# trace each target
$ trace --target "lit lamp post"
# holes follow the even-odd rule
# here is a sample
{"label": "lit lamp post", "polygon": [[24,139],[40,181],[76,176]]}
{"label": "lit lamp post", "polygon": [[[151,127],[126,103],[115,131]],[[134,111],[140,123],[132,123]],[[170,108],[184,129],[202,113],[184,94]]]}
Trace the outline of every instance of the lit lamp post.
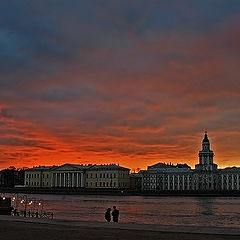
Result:
{"label": "lit lamp post", "polygon": [[1,197],[4,201],[6,199],[5,194],[6,193],[1,193]]}
{"label": "lit lamp post", "polygon": [[27,195],[23,195],[21,198],[20,204],[24,204],[24,208],[23,213],[24,217],[26,217],[26,215],[28,200]]}
{"label": "lit lamp post", "polygon": [[32,212],[33,217],[34,215],[35,208],[36,204],[36,198],[32,198],[31,204],[33,205]]}
{"label": "lit lamp post", "polygon": [[[35,206],[34,201],[35,203],[34,198],[28,201],[28,203],[29,206],[32,206],[32,217],[34,214],[34,206],[35,208],[34,204]],[[29,218],[31,215],[30,210],[31,208],[29,210]]]}
{"label": "lit lamp post", "polygon": [[44,201],[43,199],[40,199],[39,204],[38,202],[39,208],[41,208],[40,216],[41,214],[41,217],[43,213]]}

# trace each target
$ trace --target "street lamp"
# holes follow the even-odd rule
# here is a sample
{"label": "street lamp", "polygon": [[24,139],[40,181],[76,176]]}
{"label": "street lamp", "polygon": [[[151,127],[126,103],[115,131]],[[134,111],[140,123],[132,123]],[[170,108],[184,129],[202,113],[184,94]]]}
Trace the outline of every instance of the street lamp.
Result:
{"label": "street lamp", "polygon": [[6,199],[5,194],[6,193],[1,193],[1,197],[4,201]]}
{"label": "street lamp", "polygon": [[21,198],[21,199],[20,203],[23,204],[24,204],[24,210],[23,213],[25,218],[26,216],[27,206],[28,200],[27,195],[23,195]]}
{"label": "street lamp", "polygon": [[40,199],[38,205],[40,208],[41,206],[41,215],[40,213],[41,217],[43,213],[44,201],[43,199]]}

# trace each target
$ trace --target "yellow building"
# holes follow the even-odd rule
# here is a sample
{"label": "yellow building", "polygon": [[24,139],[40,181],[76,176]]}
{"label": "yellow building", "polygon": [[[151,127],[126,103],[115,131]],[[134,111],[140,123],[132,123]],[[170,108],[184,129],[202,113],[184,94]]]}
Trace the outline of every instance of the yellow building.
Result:
{"label": "yellow building", "polygon": [[39,167],[34,167],[25,171],[25,180],[24,186],[27,187],[37,187],[42,188],[47,187],[51,187],[51,171],[57,167],[55,166],[37,166]]}
{"label": "yellow building", "polygon": [[122,167],[118,165],[114,164],[110,164],[106,165],[94,165],[87,169],[85,175],[85,187],[88,188],[129,188],[130,184],[130,182],[129,173],[130,169]]}

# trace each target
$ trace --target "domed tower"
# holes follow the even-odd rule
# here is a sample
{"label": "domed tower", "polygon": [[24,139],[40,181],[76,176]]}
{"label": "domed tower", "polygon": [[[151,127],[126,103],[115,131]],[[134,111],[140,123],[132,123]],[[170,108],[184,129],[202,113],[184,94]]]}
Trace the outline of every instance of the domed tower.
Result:
{"label": "domed tower", "polygon": [[217,164],[214,164],[213,162],[214,154],[212,150],[210,150],[210,142],[208,138],[207,132],[205,132],[204,138],[202,142],[202,149],[203,150],[199,151],[199,164],[195,165],[196,170],[205,171],[213,171],[217,170]]}

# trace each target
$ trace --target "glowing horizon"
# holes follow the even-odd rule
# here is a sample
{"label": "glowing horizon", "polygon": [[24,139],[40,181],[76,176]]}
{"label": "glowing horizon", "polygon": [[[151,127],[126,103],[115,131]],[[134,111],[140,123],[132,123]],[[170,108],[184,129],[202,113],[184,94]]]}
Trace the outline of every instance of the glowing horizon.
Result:
{"label": "glowing horizon", "polygon": [[204,131],[208,131],[211,147],[215,154],[214,160],[220,168],[232,166],[240,166],[240,87],[239,83],[240,75],[240,50],[239,46],[240,34],[240,2],[212,0],[180,1],[175,0],[171,2],[150,0],[93,1],[59,0],[57,5],[46,0],[38,1],[14,1],[1,3],[0,50],[0,170],[9,166],[22,167],[29,167],[41,165],[59,165],[65,163],[88,164],[115,163],[132,169],[143,168],[158,162],[186,163],[193,168],[198,162],[198,156]]}

